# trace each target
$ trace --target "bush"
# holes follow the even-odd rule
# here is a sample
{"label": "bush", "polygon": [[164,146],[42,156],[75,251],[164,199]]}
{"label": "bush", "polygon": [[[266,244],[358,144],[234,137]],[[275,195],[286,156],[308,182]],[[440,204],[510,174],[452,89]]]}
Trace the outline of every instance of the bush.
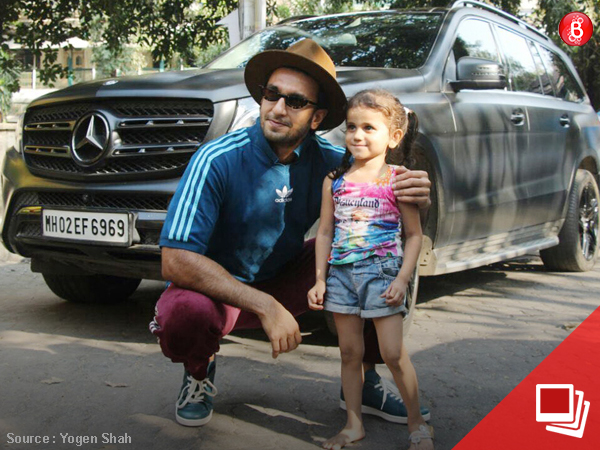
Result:
{"label": "bush", "polygon": [[21,70],[19,63],[13,59],[6,49],[0,47],[0,121],[5,122],[7,116],[11,106],[12,93],[19,91],[19,78]]}

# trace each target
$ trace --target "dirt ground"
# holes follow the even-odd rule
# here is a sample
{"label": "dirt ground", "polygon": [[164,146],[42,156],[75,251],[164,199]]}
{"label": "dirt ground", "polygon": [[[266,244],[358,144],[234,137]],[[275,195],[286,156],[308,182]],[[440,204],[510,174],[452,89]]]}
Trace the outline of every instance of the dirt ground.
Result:
{"label": "dirt ground", "polygon": [[[216,384],[218,389],[213,420],[203,428],[185,428],[174,423],[175,402],[183,374],[182,367],[165,359],[147,327],[163,285],[146,281],[128,302],[110,307],[70,304],[57,298],[46,288],[41,275],[30,273],[28,263],[4,260],[0,269],[0,449],[175,449],[231,450],[254,449],[313,449],[344,425],[344,412],[338,408],[339,383],[339,355],[335,339],[327,332],[321,314],[311,312],[299,320],[305,341],[296,351],[272,361],[268,342],[261,330],[236,333],[223,341],[218,361]],[[591,272],[571,274],[545,272],[539,258],[533,257],[434,278],[422,278],[418,306],[407,344],[419,376],[422,403],[431,409],[437,450],[451,449],[578,325],[599,305],[600,267]],[[407,427],[366,416],[367,437],[349,449],[407,449]],[[28,436],[48,441],[42,444],[16,444]],[[379,372],[389,377],[386,367],[380,367]]]}

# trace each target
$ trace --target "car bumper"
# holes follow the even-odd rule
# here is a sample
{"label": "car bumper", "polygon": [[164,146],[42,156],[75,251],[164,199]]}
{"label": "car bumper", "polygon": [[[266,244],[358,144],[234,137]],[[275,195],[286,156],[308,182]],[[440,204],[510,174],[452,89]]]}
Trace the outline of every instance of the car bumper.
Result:
{"label": "car bumper", "polygon": [[[102,183],[76,183],[37,177],[30,173],[21,155],[13,149],[9,149],[6,154],[1,177],[3,202],[5,206],[2,219],[2,240],[8,251],[32,258],[32,267],[35,271],[72,273],[76,271],[155,279],[161,279],[159,238],[169,201],[180,179]],[[97,212],[128,212],[133,219],[132,244],[124,246],[51,239],[42,234],[42,210],[47,207],[78,211]]]}

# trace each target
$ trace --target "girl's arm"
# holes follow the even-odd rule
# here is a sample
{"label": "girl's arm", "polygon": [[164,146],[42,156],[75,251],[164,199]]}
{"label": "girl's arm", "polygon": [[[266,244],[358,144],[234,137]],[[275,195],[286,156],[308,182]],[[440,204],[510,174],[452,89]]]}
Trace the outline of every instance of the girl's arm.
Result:
{"label": "girl's arm", "polygon": [[320,216],[320,222],[317,233],[315,246],[316,262],[316,284],[308,293],[309,308],[317,310],[323,309],[323,301],[326,285],[326,281],[328,269],[328,260],[331,250],[334,233],[334,205],[331,191],[332,181],[328,176],[323,181],[322,196],[322,200]]}
{"label": "girl's arm", "polygon": [[422,244],[422,238],[423,238],[420,219],[419,210],[416,205],[402,202],[397,203],[401,214],[405,237],[404,250],[404,255],[402,267],[398,276],[408,283],[416,266],[417,266]]}
{"label": "girl's arm", "polygon": [[381,296],[387,298],[386,302],[391,305],[399,305],[404,300],[404,296],[409,282],[415,268],[417,266],[422,244],[422,232],[419,212],[418,207],[414,204],[398,202],[398,206],[401,214],[405,238],[403,263],[398,275],[387,290]]}

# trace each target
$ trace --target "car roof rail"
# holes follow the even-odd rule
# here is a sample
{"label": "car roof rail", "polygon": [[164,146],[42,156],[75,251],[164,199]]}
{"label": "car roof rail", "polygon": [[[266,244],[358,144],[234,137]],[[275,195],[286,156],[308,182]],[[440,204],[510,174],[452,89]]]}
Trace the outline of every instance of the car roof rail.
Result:
{"label": "car roof rail", "polygon": [[489,11],[501,16],[535,33],[543,38],[548,41],[552,41],[549,37],[531,25],[513,15],[508,13],[488,4],[473,0],[458,0],[453,3],[450,9],[458,8],[462,6],[466,6],[475,7]]}
{"label": "car roof rail", "polygon": [[276,25],[279,25],[294,21],[304,20],[305,19],[317,17],[317,15],[309,14],[305,14],[301,15],[298,15],[286,18],[276,23]]}

